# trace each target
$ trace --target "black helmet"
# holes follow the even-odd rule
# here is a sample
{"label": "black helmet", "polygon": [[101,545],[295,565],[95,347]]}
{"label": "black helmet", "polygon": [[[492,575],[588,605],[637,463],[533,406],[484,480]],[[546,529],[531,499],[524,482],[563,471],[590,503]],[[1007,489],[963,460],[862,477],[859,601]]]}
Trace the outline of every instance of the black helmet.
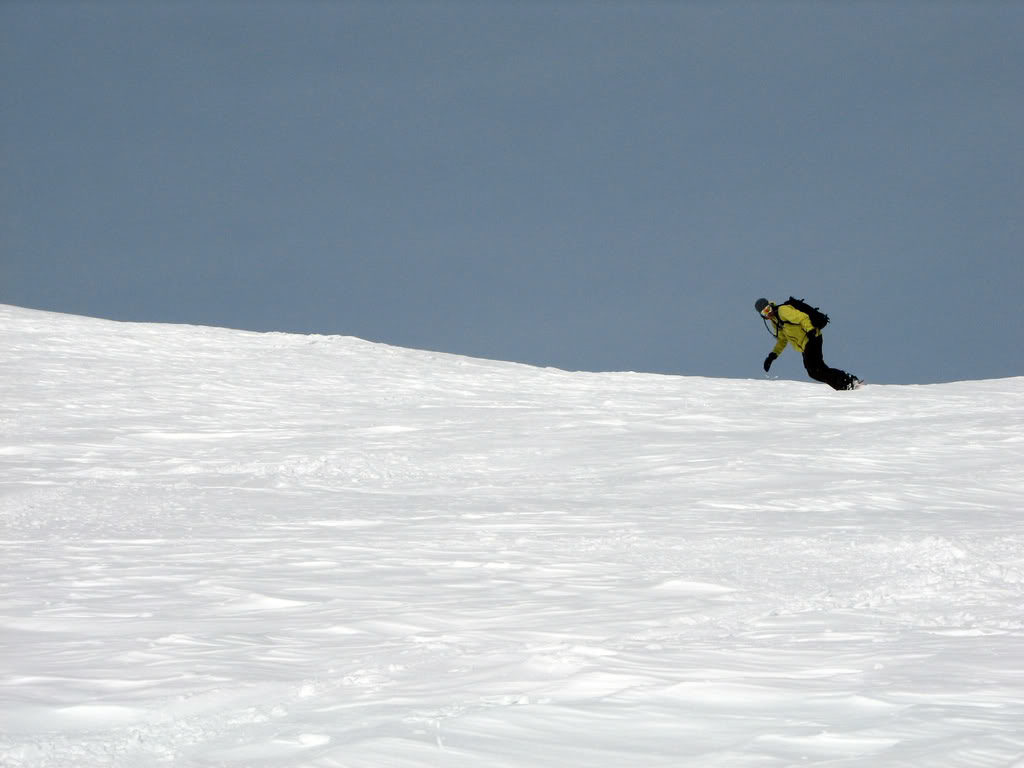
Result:
{"label": "black helmet", "polygon": [[760,298],[756,300],[754,307],[759,314],[763,312],[763,311],[770,303],[766,298]]}

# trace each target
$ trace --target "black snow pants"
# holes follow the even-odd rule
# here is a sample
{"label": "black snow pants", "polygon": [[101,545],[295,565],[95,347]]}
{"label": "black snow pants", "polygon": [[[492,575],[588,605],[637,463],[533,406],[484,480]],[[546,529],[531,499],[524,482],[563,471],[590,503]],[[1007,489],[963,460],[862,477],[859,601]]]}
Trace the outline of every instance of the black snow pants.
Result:
{"label": "black snow pants", "polygon": [[803,361],[808,375],[813,379],[827,384],[837,390],[848,389],[857,377],[839,369],[829,367],[823,360],[823,342],[821,336],[811,336],[808,341],[803,352]]}

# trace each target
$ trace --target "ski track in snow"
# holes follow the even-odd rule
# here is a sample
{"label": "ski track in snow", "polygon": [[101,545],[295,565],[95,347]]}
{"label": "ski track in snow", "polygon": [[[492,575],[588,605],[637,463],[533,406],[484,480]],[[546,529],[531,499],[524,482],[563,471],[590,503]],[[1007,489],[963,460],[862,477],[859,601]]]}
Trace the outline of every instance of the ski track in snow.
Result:
{"label": "ski track in snow", "polygon": [[567,372],[388,347],[351,338],[248,333],[215,328],[117,323],[0,306],[0,760],[0,766],[395,766],[1024,766],[1024,378],[924,386],[873,386],[847,394],[800,382]]}

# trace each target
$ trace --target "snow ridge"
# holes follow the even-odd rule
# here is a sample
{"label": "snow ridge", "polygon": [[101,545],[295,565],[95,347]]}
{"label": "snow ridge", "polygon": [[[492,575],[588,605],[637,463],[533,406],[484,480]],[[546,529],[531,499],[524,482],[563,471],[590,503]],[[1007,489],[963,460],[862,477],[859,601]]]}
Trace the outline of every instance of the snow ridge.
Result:
{"label": "snow ridge", "polygon": [[570,372],[390,347],[347,337],[252,333],[204,327],[120,323],[0,306],[0,712],[0,766],[547,766],[1024,765],[1024,471],[1024,378],[834,392],[814,383]]}

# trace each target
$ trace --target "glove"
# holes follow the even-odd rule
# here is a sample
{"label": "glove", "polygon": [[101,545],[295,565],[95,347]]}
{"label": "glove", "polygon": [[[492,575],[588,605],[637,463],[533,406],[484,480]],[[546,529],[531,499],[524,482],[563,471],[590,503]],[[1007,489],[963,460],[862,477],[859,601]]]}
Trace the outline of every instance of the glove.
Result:
{"label": "glove", "polygon": [[767,374],[774,360],[778,357],[776,353],[772,352],[765,359],[763,365],[764,370]]}

